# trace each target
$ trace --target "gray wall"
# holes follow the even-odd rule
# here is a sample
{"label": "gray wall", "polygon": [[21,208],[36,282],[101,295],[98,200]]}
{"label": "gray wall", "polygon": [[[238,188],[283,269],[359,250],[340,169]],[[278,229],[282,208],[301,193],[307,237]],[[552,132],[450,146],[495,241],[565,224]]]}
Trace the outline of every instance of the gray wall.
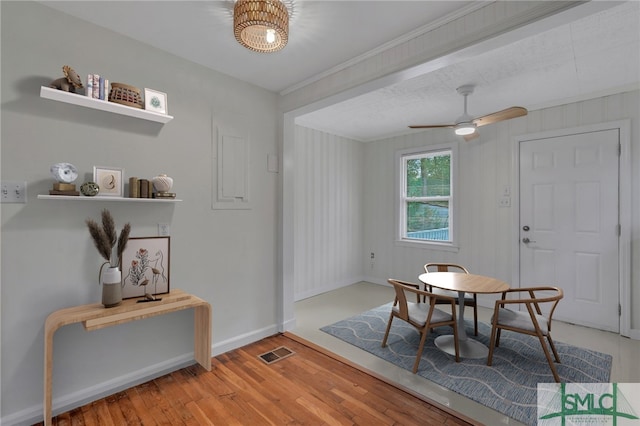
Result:
{"label": "gray wall", "polygon": [[363,203],[364,173],[363,169],[364,145],[359,142],[302,127],[296,126],[295,166],[296,174],[299,178],[295,180],[295,235],[296,268],[295,273],[295,299],[299,300],[362,280]]}
{"label": "gray wall", "polygon": [[[60,13],[36,2],[1,2],[2,57],[1,180],[23,180],[28,182],[28,204],[2,204],[1,257],[1,423],[34,422],[42,415],[43,327],[47,314],[64,307],[101,301],[97,277],[101,260],[90,239],[84,219],[98,218],[103,207],[111,211],[119,227],[130,221],[133,236],[157,236],[157,222],[171,224],[171,287],[183,289],[209,301],[213,308],[213,354],[221,352],[276,332],[277,174],[267,172],[267,155],[277,153],[276,95]],[[192,313],[186,311],[88,333],[79,325],[67,326],[56,333],[54,357],[54,412],[120,387],[192,361]],[[113,81],[167,92],[169,113],[176,118],[164,125],[60,103],[39,98],[40,87],[61,76],[65,63],[77,70],[85,81],[87,73],[101,73]],[[37,194],[46,194],[53,183],[48,166],[61,161],[71,162],[80,169],[79,183],[89,179],[94,165],[124,167],[126,176],[152,177],[162,172],[174,177],[174,190],[182,202],[166,205],[126,203],[49,201],[36,199]],[[211,210],[212,148],[212,122],[224,124],[224,117],[246,117],[250,147],[251,210],[231,211]]]}
{"label": "gray wall", "polygon": [[[484,127],[479,130],[481,137],[470,142],[459,141],[459,252],[454,252],[408,247],[396,243],[394,154],[399,149],[449,142],[454,138],[449,129],[423,132],[367,143],[365,149],[364,246],[377,254],[374,268],[365,268],[367,280],[382,283],[390,276],[414,281],[426,260],[459,262],[475,272],[514,282],[514,264],[513,241],[518,239],[517,224],[513,220],[514,205],[510,208],[497,207],[502,188],[509,185],[515,193],[517,186],[514,167],[514,138],[521,135],[630,119],[631,200],[626,200],[631,207],[631,229],[626,229],[624,238],[631,241],[631,267],[632,325],[637,337],[640,327],[640,313],[637,308],[640,304],[640,249],[638,236],[640,231],[640,149],[638,141],[640,130],[640,94],[638,90],[530,112],[527,116]],[[481,296],[486,301],[491,296]]]}
{"label": "gray wall", "polygon": [[[44,318],[58,308],[100,301],[100,289],[96,282],[100,258],[92,245],[83,221],[88,217],[98,218],[101,208],[110,208],[119,226],[131,221],[134,236],[153,236],[160,221],[172,224],[171,287],[187,290],[211,302],[213,309],[213,354],[219,353],[277,331],[279,321],[292,322],[292,309],[285,304],[284,318],[278,318],[279,300],[292,301],[294,289],[302,298],[364,277],[382,283],[387,277],[414,278],[402,274],[422,264],[425,256],[460,260],[480,272],[510,279],[510,233],[500,226],[510,213],[496,208],[495,193],[485,194],[481,188],[511,183],[510,138],[517,134],[627,118],[632,118],[633,298],[639,305],[638,238],[640,224],[638,124],[638,91],[535,112],[525,119],[483,128],[481,142],[461,147],[461,168],[467,167],[463,179],[471,183],[463,203],[480,207],[470,221],[464,249],[457,256],[393,246],[391,235],[384,232],[393,216],[388,175],[395,149],[449,140],[449,134],[422,134],[363,144],[293,126],[285,120],[284,132],[298,139],[281,163],[284,170],[307,162],[312,167],[323,165],[305,179],[304,170],[297,169],[293,181],[284,181],[284,223],[277,222],[278,175],[266,172],[267,155],[278,153],[276,95],[54,11],[39,3],[1,2],[2,35],[2,123],[1,155],[3,180],[27,180],[30,189],[27,205],[2,204],[1,267],[1,423],[36,422],[42,411],[42,346]],[[54,407],[61,410],[191,361],[191,312],[184,312],[88,333],[78,325],[62,328],[56,335],[54,386]],[[65,63],[82,73],[99,72],[114,80],[168,92],[170,113],[176,118],[165,126],[40,99],[39,87],[60,76]],[[50,188],[49,164],[67,160],[80,168],[82,181],[90,175],[93,165],[124,167],[126,175],[153,176],[163,172],[175,177],[174,189],[184,202],[168,205],[47,201],[35,199]],[[252,210],[211,211],[212,123],[225,124],[226,116],[234,120],[247,116],[250,146]],[[415,52],[435,45],[415,42],[406,52],[415,62],[464,45],[461,41],[477,39],[474,28],[502,28],[497,17],[530,16],[531,2],[498,2],[486,6],[502,13],[476,13],[481,26],[456,26],[464,33],[435,31],[424,38],[437,42],[435,51]],[[282,97],[279,110],[289,111],[408,65],[389,54],[379,67],[358,67]],[[278,228],[284,226],[285,252],[295,252],[294,269],[284,265],[286,280],[282,293],[276,278],[278,263]],[[339,226],[348,231],[329,239],[317,226]],[[321,271],[313,283],[300,281],[314,271]],[[367,253],[377,252],[373,267]],[[537,8],[557,7],[541,1]],[[484,244],[488,236],[495,240],[491,246]],[[636,312],[633,325],[640,326]]]}
{"label": "gray wall", "polygon": [[[418,248],[396,243],[396,150],[453,142],[455,137],[450,130],[420,132],[372,142],[362,143],[298,126],[296,130],[295,159],[295,186],[304,190],[295,191],[295,277],[296,299],[362,280],[382,284],[390,277],[415,281],[426,260],[462,263],[473,271],[513,283],[515,270],[513,248],[513,240],[518,234],[513,218],[515,205],[510,208],[497,207],[502,187],[509,186],[516,191],[514,164],[514,138],[521,135],[630,119],[630,136],[631,200],[625,200],[630,205],[631,229],[625,229],[623,238],[631,242],[630,277],[630,335],[637,339],[640,335],[640,238],[640,147],[637,140],[640,129],[640,91],[627,92],[530,112],[528,116],[484,127],[480,131],[480,138],[468,143],[459,142],[459,250],[454,252],[429,248]],[[346,250],[356,233],[343,233],[340,240],[318,230],[327,223],[358,230],[362,237],[359,254]],[[318,172],[329,158],[342,158],[335,165],[335,170],[342,170],[340,185],[333,184],[335,174]],[[340,199],[345,193],[353,193],[348,209]],[[492,306],[493,296],[480,296],[480,304]],[[359,159],[350,156],[355,148],[363,156]],[[314,158],[319,161],[305,166],[304,160]],[[349,252],[349,256],[336,256],[338,251]],[[351,167],[345,167],[345,158],[351,158]],[[370,252],[375,252],[375,260],[370,259]],[[328,190],[334,197],[325,196]],[[353,211],[362,212],[354,216]]]}

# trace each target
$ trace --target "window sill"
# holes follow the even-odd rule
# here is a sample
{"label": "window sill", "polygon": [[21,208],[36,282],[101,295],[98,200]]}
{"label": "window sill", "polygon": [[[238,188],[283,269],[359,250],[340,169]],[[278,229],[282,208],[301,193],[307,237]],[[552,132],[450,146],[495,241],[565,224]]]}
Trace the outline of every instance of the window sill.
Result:
{"label": "window sill", "polygon": [[458,252],[460,248],[452,243],[443,243],[431,242],[415,240],[404,239],[394,241],[396,246],[412,248],[433,250],[451,252]]}

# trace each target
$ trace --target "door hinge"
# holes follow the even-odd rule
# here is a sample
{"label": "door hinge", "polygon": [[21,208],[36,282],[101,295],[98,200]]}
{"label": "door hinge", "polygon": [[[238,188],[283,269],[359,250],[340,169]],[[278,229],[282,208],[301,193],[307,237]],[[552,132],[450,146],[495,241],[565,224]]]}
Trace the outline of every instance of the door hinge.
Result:
{"label": "door hinge", "polygon": [[618,145],[618,156],[620,157],[622,153],[622,147],[620,142]]}
{"label": "door hinge", "polygon": [[621,316],[622,312],[621,304],[619,304],[618,307],[618,315]]}
{"label": "door hinge", "polygon": [[619,238],[621,235],[621,224],[617,224],[616,227],[616,233]]}

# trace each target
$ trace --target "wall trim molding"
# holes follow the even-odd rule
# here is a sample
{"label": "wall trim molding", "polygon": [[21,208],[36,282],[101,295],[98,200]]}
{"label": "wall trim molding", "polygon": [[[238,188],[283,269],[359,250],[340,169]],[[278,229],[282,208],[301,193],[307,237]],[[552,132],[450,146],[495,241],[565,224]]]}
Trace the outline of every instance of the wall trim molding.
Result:
{"label": "wall trim molding", "polygon": [[[165,375],[179,369],[195,364],[193,351],[138,370],[132,373],[128,373],[83,389],[54,397],[52,404],[52,412],[54,416],[66,412],[94,401]],[[0,418],[0,425],[34,424],[43,421],[43,404],[37,404],[7,416]]]}
{"label": "wall trim molding", "polygon": [[351,285],[362,281],[366,281],[364,277],[359,276],[351,278],[332,283],[319,288],[314,288],[310,290],[296,294],[295,300],[296,302],[304,299],[319,295],[324,293]]}
{"label": "wall trim molding", "polygon": [[[196,364],[192,351],[133,372],[125,374],[104,382],[71,393],[55,396],[52,402],[52,412],[54,416],[63,413],[105,397],[165,375],[185,367]],[[278,327],[273,323],[272,325],[247,333],[226,340],[212,345],[211,350],[212,357],[222,354],[278,333]],[[37,404],[4,417],[0,417],[0,425],[10,425],[34,424],[43,421],[43,404]]]}
{"label": "wall trim molding", "polygon": [[241,347],[278,333],[278,327],[275,323],[268,326],[248,332],[217,343],[212,346],[212,356],[214,357],[227,352]]}

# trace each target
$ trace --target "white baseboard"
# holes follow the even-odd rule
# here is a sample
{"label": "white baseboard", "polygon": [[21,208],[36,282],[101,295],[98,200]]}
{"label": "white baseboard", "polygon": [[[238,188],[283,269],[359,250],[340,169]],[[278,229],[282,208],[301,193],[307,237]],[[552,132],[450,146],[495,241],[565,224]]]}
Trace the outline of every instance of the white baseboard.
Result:
{"label": "white baseboard", "polygon": [[[78,391],[63,395],[55,396],[52,402],[52,412],[54,416],[71,410],[89,403],[164,375],[195,363],[193,351],[179,356],[115,378]],[[278,326],[275,324],[214,344],[211,349],[212,357],[246,345],[278,333]],[[0,425],[7,426],[28,426],[43,421],[43,406],[39,404],[0,418]]]}
{"label": "white baseboard", "polygon": [[283,322],[279,327],[279,332],[284,332],[294,330],[296,327],[296,322],[295,317],[294,319],[290,319]]}
{"label": "white baseboard", "polygon": [[234,337],[221,342],[215,343],[213,346],[213,356],[216,356],[249,344],[278,333],[278,328],[276,324],[272,324],[267,327],[237,336]]}
{"label": "white baseboard", "polygon": [[370,283],[381,285],[386,285],[390,286],[390,284],[388,284],[387,279],[381,279],[377,277],[371,277],[367,276],[362,279],[362,280]]}
{"label": "white baseboard", "polygon": [[329,284],[322,287],[313,289],[295,294],[294,298],[296,302],[334,290],[354,284],[363,281],[369,281],[362,277],[352,277],[352,278]]}
{"label": "white baseboard", "polygon": [[629,335],[628,337],[634,340],[640,340],[640,329],[633,329],[633,328],[629,330]]}
{"label": "white baseboard", "polygon": [[[54,416],[71,410],[75,408],[105,397],[185,367],[195,363],[193,353],[188,353],[138,370],[72,393],[53,397],[52,403],[52,412]],[[1,418],[0,424],[4,426],[27,426],[43,421],[43,405],[39,404]]]}

